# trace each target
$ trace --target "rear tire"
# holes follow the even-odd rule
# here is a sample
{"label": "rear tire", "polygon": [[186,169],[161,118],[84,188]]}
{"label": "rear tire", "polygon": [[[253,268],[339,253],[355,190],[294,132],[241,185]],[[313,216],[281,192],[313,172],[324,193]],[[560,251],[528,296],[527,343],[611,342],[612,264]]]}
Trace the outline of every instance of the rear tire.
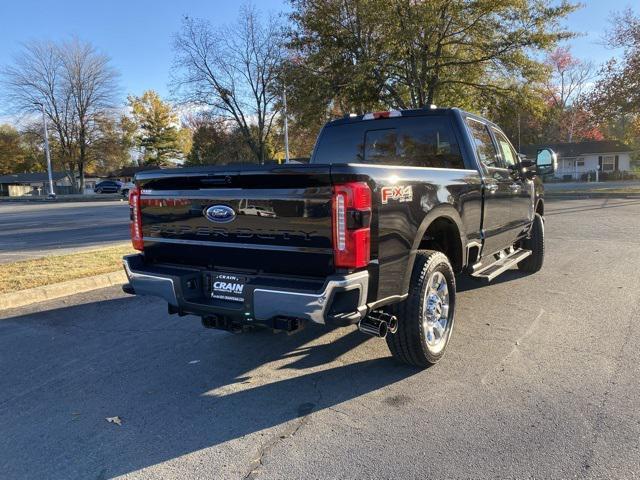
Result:
{"label": "rear tire", "polygon": [[536,213],[534,219],[530,235],[522,241],[522,248],[527,249],[532,251],[532,254],[517,264],[519,269],[520,270],[527,273],[533,273],[537,272],[542,268],[544,261],[545,248],[544,243],[544,222],[541,216]]}
{"label": "rear tire", "polygon": [[407,298],[395,307],[395,312],[398,317],[398,329],[396,333],[387,335],[386,340],[392,355],[401,362],[424,368],[436,363],[443,357],[452,332],[455,314],[455,304],[456,288],[453,270],[447,257],[441,252],[425,250],[417,252]]}

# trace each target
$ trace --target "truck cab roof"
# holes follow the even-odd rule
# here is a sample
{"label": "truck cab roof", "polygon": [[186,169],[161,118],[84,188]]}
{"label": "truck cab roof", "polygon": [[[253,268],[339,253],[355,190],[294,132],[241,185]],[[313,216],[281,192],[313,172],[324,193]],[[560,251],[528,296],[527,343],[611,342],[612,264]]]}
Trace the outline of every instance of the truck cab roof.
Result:
{"label": "truck cab roof", "polygon": [[457,116],[459,115],[474,118],[499,129],[499,126],[487,119],[479,115],[465,111],[456,107],[437,107],[435,108],[405,109],[403,110],[392,110],[366,113],[361,115],[350,114],[338,119],[328,122],[325,127],[345,125],[359,122],[379,119],[405,117],[435,116],[450,115]]}

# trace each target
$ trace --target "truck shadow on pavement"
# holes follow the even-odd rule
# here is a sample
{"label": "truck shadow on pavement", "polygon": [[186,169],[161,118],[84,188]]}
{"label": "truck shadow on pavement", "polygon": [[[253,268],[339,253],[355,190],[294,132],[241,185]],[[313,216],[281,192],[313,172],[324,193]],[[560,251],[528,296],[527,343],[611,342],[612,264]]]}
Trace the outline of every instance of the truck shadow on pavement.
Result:
{"label": "truck shadow on pavement", "polygon": [[[297,431],[295,422],[302,422],[308,415],[398,383],[420,371],[396,363],[389,357],[375,358],[382,348],[356,349],[366,342],[379,342],[354,331],[339,335],[316,326],[290,336],[263,331],[235,335],[202,329],[196,317],[167,316],[164,303],[150,298],[130,297],[67,307],[0,320],[0,358],[6,374],[0,377],[0,421],[3,427],[0,468],[8,477],[101,478],[125,474],[207,448],[213,466],[240,460],[243,449],[247,458],[253,459],[261,445]],[[390,414],[393,407],[380,398],[380,415]],[[107,424],[106,417],[120,416],[123,425]],[[253,434],[261,436],[248,444],[243,437]],[[212,477],[226,476],[212,470]]]}

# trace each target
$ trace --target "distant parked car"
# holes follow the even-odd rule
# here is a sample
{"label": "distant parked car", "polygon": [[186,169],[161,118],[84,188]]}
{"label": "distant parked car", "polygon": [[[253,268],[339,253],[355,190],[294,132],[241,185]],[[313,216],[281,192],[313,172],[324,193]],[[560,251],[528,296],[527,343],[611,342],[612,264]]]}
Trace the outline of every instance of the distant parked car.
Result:
{"label": "distant parked car", "polygon": [[121,190],[122,186],[121,182],[115,181],[105,180],[97,183],[93,191],[98,194],[105,193],[117,193]]}

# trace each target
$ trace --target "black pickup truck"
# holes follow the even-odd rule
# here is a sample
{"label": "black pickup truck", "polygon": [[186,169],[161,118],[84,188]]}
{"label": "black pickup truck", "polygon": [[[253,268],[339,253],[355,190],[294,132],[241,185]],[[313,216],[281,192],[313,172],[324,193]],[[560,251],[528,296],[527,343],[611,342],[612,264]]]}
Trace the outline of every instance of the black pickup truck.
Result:
{"label": "black pickup truck", "polygon": [[497,125],[459,109],[433,109],[378,112],[331,121],[321,131],[309,164],[217,166],[139,172],[130,196],[132,243],[141,253],[124,257],[124,267],[130,281],[123,289],[129,293],[160,296],[168,302],[169,313],[199,315],[206,327],[240,331],[248,325],[264,325],[279,330],[295,331],[305,322],[343,326],[356,324],[363,333],[385,338],[394,357],[420,367],[440,360],[453,330],[456,296],[456,275],[464,272],[487,282],[514,265],[524,272],[536,272],[542,267],[544,254],[544,201],[540,175],[554,172],[556,154],[545,148],[533,162],[520,157]]}

